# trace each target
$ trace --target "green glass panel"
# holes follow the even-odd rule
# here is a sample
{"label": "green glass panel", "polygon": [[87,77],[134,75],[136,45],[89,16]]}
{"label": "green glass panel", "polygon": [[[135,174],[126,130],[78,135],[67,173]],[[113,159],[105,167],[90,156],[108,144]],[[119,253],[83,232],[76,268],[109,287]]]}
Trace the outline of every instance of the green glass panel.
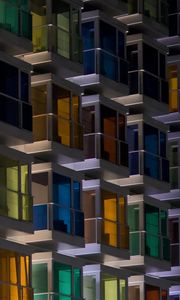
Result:
{"label": "green glass panel", "polygon": [[81,296],[81,272],[79,268],[75,268],[73,269],[74,281],[74,295],[76,298],[80,298]]}
{"label": "green glass panel", "polygon": [[120,300],[126,300],[126,281],[122,279],[121,278],[119,282],[120,290]]}
{"label": "green glass panel", "polygon": [[23,195],[22,198],[22,219],[25,221],[32,221],[32,214],[33,204],[32,197],[28,195]]}
{"label": "green glass panel", "polygon": [[160,241],[159,236],[154,235],[146,233],[145,244],[145,251],[146,255],[158,258],[159,256],[160,258]]}
{"label": "green glass panel", "polygon": [[70,266],[62,264],[55,262],[54,263],[54,289],[55,293],[60,293],[64,295],[71,295],[71,281],[72,271]]}
{"label": "green glass panel", "polygon": [[139,205],[129,205],[128,208],[128,220],[129,230],[132,231],[138,231],[139,229]]}
{"label": "green glass panel", "polygon": [[49,300],[48,295],[47,294],[44,294],[40,295],[34,295],[34,300]]}
{"label": "green glass panel", "polygon": [[69,32],[67,32],[59,28],[57,30],[57,53],[67,58],[70,58],[70,36]]}
{"label": "green glass panel", "polygon": [[[32,267],[32,284],[35,293],[44,293],[48,292],[48,267],[46,263],[41,263],[43,264],[33,264]],[[38,298],[39,296],[37,295],[35,299],[41,300],[42,299],[47,299],[45,298]]]}
{"label": "green glass panel", "polygon": [[21,11],[21,35],[26,38],[31,39],[32,37],[32,19],[31,15],[27,12],[25,11]]}
{"label": "green glass panel", "polygon": [[29,189],[28,188],[28,165],[22,165],[21,168],[21,192],[25,194],[28,194]]}
{"label": "green glass panel", "polygon": [[145,229],[146,231],[155,235],[157,234],[158,236],[159,232],[159,209],[157,208],[146,204],[145,207]]}
{"label": "green glass panel", "polygon": [[0,1],[0,27],[5,27],[5,2],[4,1]]}
{"label": "green glass panel", "polygon": [[83,276],[83,298],[87,300],[96,300],[96,277],[93,275],[89,275],[87,276]]}

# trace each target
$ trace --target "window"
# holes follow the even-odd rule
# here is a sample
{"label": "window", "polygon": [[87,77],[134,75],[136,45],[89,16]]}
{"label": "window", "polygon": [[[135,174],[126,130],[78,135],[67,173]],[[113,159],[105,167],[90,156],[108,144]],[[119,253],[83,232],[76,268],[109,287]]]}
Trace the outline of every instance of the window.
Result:
{"label": "window", "polygon": [[145,70],[150,72],[156,75],[158,75],[158,51],[154,48],[144,43],[143,44],[143,66]]}
{"label": "window", "polygon": [[34,293],[36,294],[40,293],[44,293],[48,292],[48,267],[47,263],[43,263],[39,264],[33,264],[32,267],[32,285],[34,289]]}
{"label": "window", "polygon": [[83,297],[87,300],[96,300],[96,276],[94,275],[86,275],[84,276],[83,274]]}
{"label": "window", "polygon": [[105,76],[115,81],[118,81],[118,61],[117,57],[111,55],[105,52],[100,51],[100,73]]}
{"label": "window", "polygon": [[102,21],[100,21],[100,46],[102,49],[107,51],[113,54],[116,54],[116,28]]}

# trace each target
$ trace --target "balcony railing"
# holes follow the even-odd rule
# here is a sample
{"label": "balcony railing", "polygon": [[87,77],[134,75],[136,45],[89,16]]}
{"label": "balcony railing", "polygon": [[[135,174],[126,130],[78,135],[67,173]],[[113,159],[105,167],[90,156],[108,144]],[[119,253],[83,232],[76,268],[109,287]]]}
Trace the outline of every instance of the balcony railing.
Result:
{"label": "balcony railing", "polygon": [[131,175],[140,174],[144,174],[153,178],[164,181],[169,182],[169,161],[166,159],[157,155],[148,152],[143,150],[138,150],[140,151],[133,151],[129,152],[129,161],[130,173]]}
{"label": "balcony railing", "polygon": [[84,137],[84,147],[85,157],[86,159],[91,158],[103,159],[111,162],[118,165],[128,166],[128,144],[125,142],[104,134],[100,133],[94,133],[92,134],[85,134]]}
{"label": "balcony railing", "polygon": [[127,225],[121,224],[117,222],[114,222],[100,218],[93,218],[89,219],[85,219],[85,241],[87,244],[92,243],[98,243],[124,249],[128,249],[129,247],[129,229]]}
{"label": "balcony railing", "polygon": [[84,235],[84,216],[83,212],[72,208],[68,208],[58,204],[49,203],[47,204],[43,204],[35,205],[33,206],[34,214],[34,230],[42,230],[46,229],[50,230],[55,229],[53,230],[64,232],[68,234],[75,235],[83,237]]}
{"label": "balcony railing", "polygon": [[33,133],[34,141],[39,141],[46,140],[55,141],[67,146],[74,148],[81,149],[83,148],[83,127],[81,124],[68,119],[63,118],[53,114],[42,114],[44,115],[33,116]]}
{"label": "balcony railing", "polygon": [[32,214],[33,200],[32,196],[7,189],[7,188],[0,187],[0,215],[4,217],[7,217],[21,221],[33,222],[32,221]]}
{"label": "balcony railing", "polygon": [[81,37],[74,33],[72,34],[67,31],[64,30],[51,24],[47,25],[37,26],[33,27],[33,52],[51,51],[63,56],[64,57],[72,60],[78,62],[82,62],[82,42]]}
{"label": "balcony railing", "polygon": [[[161,235],[155,235],[147,232],[141,231],[134,231],[136,232],[131,232],[129,233],[130,239],[130,255],[134,256],[135,255],[146,255],[154,257],[165,260],[170,260],[170,242],[169,238]],[[152,248],[147,245],[151,244]],[[153,246],[154,248],[156,250],[153,250]]]}

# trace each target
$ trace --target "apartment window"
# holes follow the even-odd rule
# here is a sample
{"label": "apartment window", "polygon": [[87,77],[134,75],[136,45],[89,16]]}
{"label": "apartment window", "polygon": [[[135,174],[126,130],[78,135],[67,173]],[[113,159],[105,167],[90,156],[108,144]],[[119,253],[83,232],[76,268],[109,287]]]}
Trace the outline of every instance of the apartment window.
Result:
{"label": "apartment window", "polygon": [[143,74],[143,90],[144,94],[159,101],[160,96],[160,92],[159,79],[156,77],[149,74],[145,72]]}
{"label": "apartment window", "polygon": [[[158,51],[154,48],[144,43],[143,44],[143,66],[145,70],[150,72],[156,75],[158,75]],[[149,1],[148,2],[149,4]]]}
{"label": "apartment window", "polygon": [[83,60],[84,72],[85,74],[89,74],[96,73],[96,69],[95,60],[96,53],[95,50],[91,50],[83,52]]}
{"label": "apartment window", "polygon": [[0,69],[3,75],[2,77],[1,75],[0,86],[0,92],[13,97],[18,98],[18,69],[15,67],[8,64],[4,62],[0,61]]}
{"label": "apartment window", "polygon": [[100,54],[100,73],[106,77],[115,81],[118,81],[118,61],[117,57],[111,55],[111,54],[101,51]]}

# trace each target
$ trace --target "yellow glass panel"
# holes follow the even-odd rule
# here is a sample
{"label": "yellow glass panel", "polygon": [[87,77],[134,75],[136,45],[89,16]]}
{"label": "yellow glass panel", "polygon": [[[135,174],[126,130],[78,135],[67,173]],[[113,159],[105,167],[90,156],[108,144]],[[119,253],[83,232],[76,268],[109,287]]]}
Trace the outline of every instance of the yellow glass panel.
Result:
{"label": "yellow glass panel", "polygon": [[112,299],[113,300],[117,300],[118,295],[117,286],[117,279],[108,279],[110,280],[106,279],[108,280],[104,280],[103,284],[104,286],[104,300],[108,300]]}
{"label": "yellow glass panel", "polygon": [[70,123],[69,121],[64,119],[58,118],[58,135],[60,139],[60,143],[64,145],[70,146]]}
{"label": "yellow glass panel", "polygon": [[21,168],[21,192],[27,194],[28,194],[29,190],[28,189],[28,165],[22,165]]}
{"label": "yellow glass panel", "polygon": [[103,242],[104,244],[116,247],[117,245],[117,224],[113,222],[109,221],[104,221],[104,231],[103,238],[102,236]]}
{"label": "yellow glass panel", "polygon": [[124,279],[120,279],[119,281],[120,295],[120,300],[126,300],[126,281]]}
{"label": "yellow glass panel", "polygon": [[177,77],[175,78],[173,78],[169,79],[169,88],[172,89],[177,89],[178,87],[178,81]]}
{"label": "yellow glass panel", "polygon": [[25,260],[26,258],[22,256],[20,258],[20,284],[23,286],[27,286],[27,281],[26,266],[26,262]]}
{"label": "yellow glass panel", "polygon": [[8,167],[6,171],[7,172],[6,175],[7,185],[6,185],[8,189],[10,189],[14,191],[18,191],[18,167],[16,166],[14,167]]}
{"label": "yellow glass panel", "polygon": [[32,25],[34,26],[38,26],[45,25],[46,23],[46,17],[45,15],[41,15],[37,14],[34,12],[32,14]]}
{"label": "yellow glass panel", "polygon": [[14,192],[8,190],[7,193],[7,201],[8,213],[8,217],[10,217],[18,220],[19,216],[19,209],[18,205],[19,201],[18,200],[19,198],[18,193]]}
{"label": "yellow glass panel", "polygon": [[125,224],[126,220],[126,216],[125,205],[125,199],[122,195],[119,199],[119,221],[121,224]]}
{"label": "yellow glass panel", "polygon": [[47,140],[48,138],[48,131],[47,133],[48,127],[48,117],[46,114],[45,116],[33,117],[33,140],[36,141]]}
{"label": "yellow glass panel", "polygon": [[58,99],[57,104],[57,114],[58,116],[66,119],[70,119],[70,97],[68,97],[64,98]]}
{"label": "yellow glass panel", "polygon": [[33,204],[31,196],[27,195],[23,195],[22,198],[22,219],[26,221],[31,221],[32,219],[32,210]]}
{"label": "yellow glass panel", "polygon": [[103,190],[101,194],[102,195],[103,207],[103,217],[106,219],[113,221],[117,221],[117,205],[116,194]]}
{"label": "yellow glass panel", "polygon": [[17,269],[18,263],[17,265],[16,257],[10,257],[9,261],[10,263],[10,282],[14,284],[17,284]]}

